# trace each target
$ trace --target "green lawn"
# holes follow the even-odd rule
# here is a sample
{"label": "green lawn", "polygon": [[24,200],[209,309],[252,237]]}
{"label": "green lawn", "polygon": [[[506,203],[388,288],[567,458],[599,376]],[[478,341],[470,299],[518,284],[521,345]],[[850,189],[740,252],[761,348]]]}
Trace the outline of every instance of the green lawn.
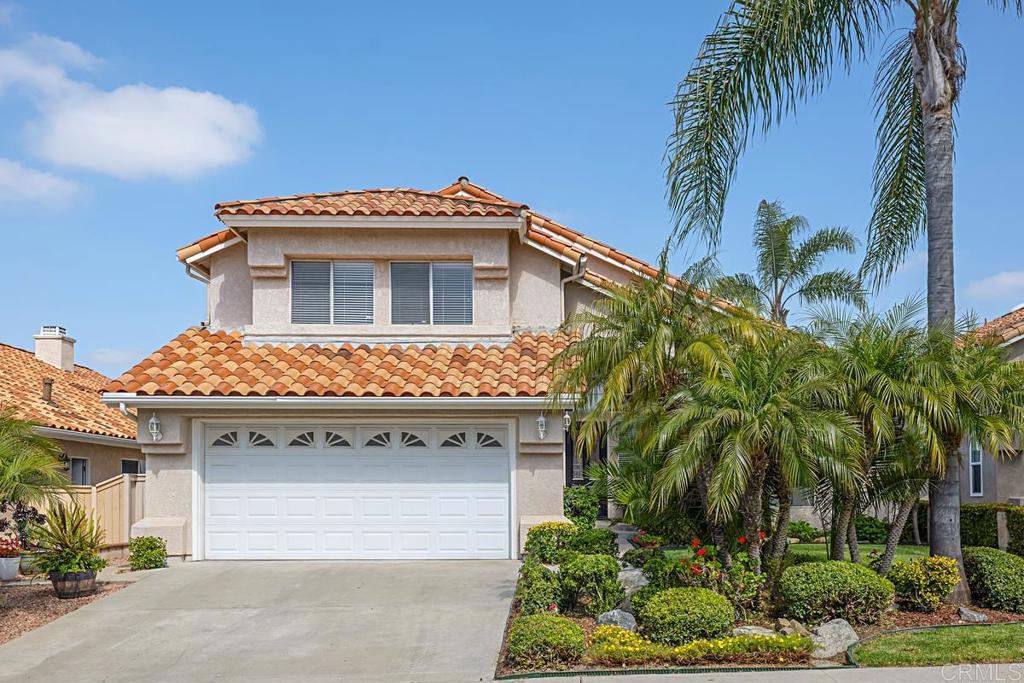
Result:
{"label": "green lawn", "polygon": [[[804,562],[811,561],[822,561],[828,559],[828,549],[825,543],[798,543],[790,545],[789,554]],[[905,560],[928,556],[928,546],[901,545],[897,547],[896,558]],[[875,549],[879,554],[884,551],[884,545],[876,544],[860,544],[861,563],[866,564],[869,559],[869,553]],[[673,559],[689,558],[691,554],[690,549],[670,549],[665,551],[667,556]]]}
{"label": "green lawn", "polygon": [[934,666],[967,663],[999,663],[1024,661],[1024,624],[1006,624],[986,626],[946,627],[928,630],[898,633],[882,636],[857,647],[853,653],[861,666]]}

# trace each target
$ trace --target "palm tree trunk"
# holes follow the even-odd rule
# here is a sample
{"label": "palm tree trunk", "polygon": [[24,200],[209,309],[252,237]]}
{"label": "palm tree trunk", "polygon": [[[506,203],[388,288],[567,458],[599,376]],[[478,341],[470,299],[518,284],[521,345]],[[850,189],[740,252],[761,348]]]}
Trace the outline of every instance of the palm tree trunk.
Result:
{"label": "palm tree trunk", "polygon": [[959,440],[951,440],[946,443],[946,456],[945,471],[943,475],[932,479],[929,483],[929,543],[931,555],[950,557],[957,560],[961,579],[958,585],[946,600],[953,604],[966,604],[970,602],[971,595],[963,565],[960,532],[960,469]]}
{"label": "palm tree trunk", "polygon": [[732,560],[722,524],[710,512],[710,508],[708,504],[708,488],[713,466],[713,462],[708,462],[700,471],[696,479],[698,493],[714,546],[720,563],[726,568],[732,568]]}
{"label": "palm tree trunk", "polygon": [[915,497],[913,507],[911,512],[913,539],[914,545],[922,545],[922,541],[920,533],[919,516],[919,503],[916,496]]}
{"label": "palm tree trunk", "polygon": [[850,561],[856,564],[860,564],[860,556],[856,525],[856,521],[858,512],[856,504],[852,506],[847,535],[850,557]]}
{"label": "palm tree trunk", "polygon": [[761,550],[762,542],[760,537],[763,514],[763,488],[766,476],[767,464],[762,456],[754,459],[753,473],[747,484],[747,488],[741,501],[741,514],[751,571],[757,574],[761,573]]}
{"label": "palm tree trunk", "polygon": [[830,551],[830,559],[840,561],[845,560],[845,555],[844,551],[851,522],[852,504],[852,499],[846,496],[839,497],[839,508],[838,512],[834,513],[834,528]]}
{"label": "palm tree trunk", "polygon": [[780,471],[777,483],[776,493],[779,503],[778,514],[769,552],[769,559],[774,562],[782,559],[786,550],[788,539],[788,527],[791,515],[791,491],[785,476]]}
{"label": "palm tree trunk", "polygon": [[917,501],[917,494],[901,502],[900,506],[891,524],[887,537],[885,549],[877,569],[878,573],[882,575],[887,575],[891,567],[899,541],[901,537],[908,518],[912,512],[916,515]]}

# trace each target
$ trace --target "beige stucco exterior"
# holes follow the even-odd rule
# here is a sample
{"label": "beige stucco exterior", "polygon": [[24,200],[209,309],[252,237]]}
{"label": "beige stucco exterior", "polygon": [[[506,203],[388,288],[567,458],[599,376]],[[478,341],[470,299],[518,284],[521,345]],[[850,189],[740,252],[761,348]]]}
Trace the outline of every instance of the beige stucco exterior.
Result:
{"label": "beige stucco exterior", "polygon": [[64,455],[70,458],[83,458],[89,461],[88,470],[89,476],[86,485],[94,485],[122,473],[121,460],[145,460],[139,447],[126,447],[68,439],[54,439],[60,446]]}

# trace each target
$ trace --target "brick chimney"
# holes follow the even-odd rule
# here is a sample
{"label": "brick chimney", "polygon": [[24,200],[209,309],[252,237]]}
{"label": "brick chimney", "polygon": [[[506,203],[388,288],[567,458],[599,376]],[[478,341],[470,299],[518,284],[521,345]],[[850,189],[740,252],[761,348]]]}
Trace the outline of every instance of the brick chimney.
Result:
{"label": "brick chimney", "polygon": [[54,325],[43,325],[38,334],[34,336],[35,344],[35,358],[65,371],[72,371],[75,366],[74,344],[75,340],[67,335],[65,328]]}

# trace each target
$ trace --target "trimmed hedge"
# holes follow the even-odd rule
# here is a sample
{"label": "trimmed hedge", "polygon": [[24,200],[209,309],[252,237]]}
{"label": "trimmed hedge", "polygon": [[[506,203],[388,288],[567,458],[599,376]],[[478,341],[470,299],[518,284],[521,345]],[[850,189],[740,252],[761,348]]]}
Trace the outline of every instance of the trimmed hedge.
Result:
{"label": "trimmed hedge", "polygon": [[904,609],[929,612],[934,611],[959,583],[960,577],[958,565],[954,559],[940,556],[934,556],[907,561],[897,561],[893,563],[887,578],[894,584],[897,603]]}
{"label": "trimmed hedge", "polygon": [[167,557],[166,542],[163,538],[154,536],[138,536],[130,539],[128,545],[130,566],[132,570],[144,570],[161,568],[165,566]]}
{"label": "trimmed hedge", "polygon": [[528,556],[521,566],[515,594],[521,614],[532,614],[548,610],[553,605],[557,605],[560,595],[560,587],[558,575],[544,566],[535,558]]}
{"label": "trimmed hedge", "polygon": [[657,592],[636,611],[637,620],[646,636],[653,642],[671,645],[680,645],[699,639],[719,637],[730,632],[735,620],[735,613],[729,601],[723,596],[705,588],[674,588]]}
{"label": "trimmed hedge", "polygon": [[[998,548],[996,512],[1005,511],[1009,536],[1007,551],[1024,557],[1024,507],[1000,503],[963,503],[961,507],[961,545],[966,546]],[[921,501],[918,506],[918,519],[922,542],[928,544],[928,501]],[[913,543],[912,521],[908,520],[901,537],[901,543]]]}
{"label": "trimmed hedge", "polygon": [[997,549],[980,547],[963,548],[964,567],[974,601],[985,607],[1018,613],[1024,613],[1024,558]]}
{"label": "trimmed hedge", "polygon": [[530,668],[561,668],[579,661],[582,657],[585,650],[585,636],[581,626],[569,619],[553,614],[546,613],[518,617],[509,629],[507,656],[508,663],[513,667],[521,669]]}
{"label": "trimmed hedge", "polygon": [[618,544],[616,534],[609,528],[586,528],[579,531],[567,540],[568,549],[584,554],[602,554],[618,558]]}
{"label": "trimmed hedge", "polygon": [[530,528],[527,533],[527,539],[524,545],[524,550],[527,555],[532,555],[541,562],[547,564],[557,563],[560,551],[567,550],[572,537],[577,533],[577,526],[570,522],[544,522]]}
{"label": "trimmed hedge", "polygon": [[566,610],[596,616],[615,607],[625,596],[624,590],[618,579],[619,565],[614,556],[594,554],[581,554],[570,557],[561,564],[558,573],[563,599],[562,603]]}
{"label": "trimmed hedge", "polygon": [[864,624],[873,623],[893,604],[895,591],[893,584],[870,569],[861,565],[839,561],[826,561],[791,566],[784,571],[779,582],[779,594],[780,602],[787,615],[809,624],[819,624],[838,617],[843,618],[852,623]]}
{"label": "trimmed hedge", "polygon": [[590,486],[580,486],[572,487],[566,486],[563,490],[563,509],[564,515],[582,529],[594,528],[597,520],[599,509],[599,498]]}
{"label": "trimmed hedge", "polygon": [[587,656],[589,660],[605,665],[618,666],[663,662],[679,665],[719,663],[769,663],[775,666],[805,661],[813,648],[812,640],[797,635],[785,636],[750,635],[732,636],[711,640],[697,640],[674,647],[652,642],[641,635],[616,626],[600,626],[593,633]]}

